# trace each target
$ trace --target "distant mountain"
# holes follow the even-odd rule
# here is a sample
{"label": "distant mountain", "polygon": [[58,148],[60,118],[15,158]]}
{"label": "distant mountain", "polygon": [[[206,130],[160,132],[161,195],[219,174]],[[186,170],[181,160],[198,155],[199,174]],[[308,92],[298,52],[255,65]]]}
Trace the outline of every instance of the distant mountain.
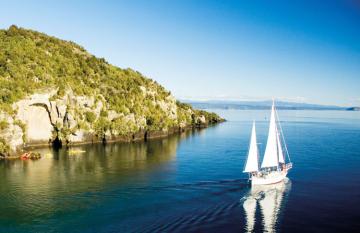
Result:
{"label": "distant mountain", "polygon": [[[269,109],[272,104],[272,100],[266,101],[237,101],[217,100],[201,101],[185,100],[181,101],[191,104],[193,107],[201,109],[233,109],[250,110],[255,109],[253,110]],[[323,105],[304,103],[290,102],[280,101],[276,101],[276,105],[277,109],[288,110],[334,110],[359,111],[360,109],[359,107],[345,107],[330,105]]]}
{"label": "distant mountain", "polygon": [[360,111],[360,107],[350,107],[345,110],[349,111]]}

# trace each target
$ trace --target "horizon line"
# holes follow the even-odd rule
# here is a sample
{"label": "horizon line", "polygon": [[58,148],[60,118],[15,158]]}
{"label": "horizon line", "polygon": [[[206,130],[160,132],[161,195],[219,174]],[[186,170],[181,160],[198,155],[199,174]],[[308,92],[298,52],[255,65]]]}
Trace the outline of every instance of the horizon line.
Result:
{"label": "horizon line", "polygon": [[[207,102],[215,101],[234,102],[255,102],[253,103],[260,102],[272,102],[272,98],[222,98],[212,97],[214,98],[208,97],[203,97],[205,98],[199,97],[181,97],[175,96],[177,100],[188,102],[186,101]],[[303,104],[307,104],[324,106],[339,107],[349,108],[350,107],[360,107],[360,105],[349,105],[351,104],[345,105],[332,104],[322,103],[318,103],[304,100],[304,101],[299,100],[299,101],[294,100],[296,99],[286,98],[275,98],[275,101],[280,102],[290,103]]]}

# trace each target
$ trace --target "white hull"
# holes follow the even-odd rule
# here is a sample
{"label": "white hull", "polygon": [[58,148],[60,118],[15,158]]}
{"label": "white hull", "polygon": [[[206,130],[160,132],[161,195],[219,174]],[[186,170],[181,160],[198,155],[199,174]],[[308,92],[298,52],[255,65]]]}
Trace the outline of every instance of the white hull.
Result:
{"label": "white hull", "polygon": [[287,169],[280,171],[273,171],[265,175],[259,176],[261,175],[255,175],[250,178],[252,186],[253,185],[267,185],[281,182],[287,175]]}

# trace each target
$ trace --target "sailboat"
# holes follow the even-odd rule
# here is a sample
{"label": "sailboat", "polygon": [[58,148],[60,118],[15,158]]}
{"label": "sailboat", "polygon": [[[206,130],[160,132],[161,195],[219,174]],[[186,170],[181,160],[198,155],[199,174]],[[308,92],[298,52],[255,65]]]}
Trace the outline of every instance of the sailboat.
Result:
{"label": "sailboat", "polygon": [[[270,123],[267,142],[265,152],[262,163],[259,169],[259,152],[257,144],[255,121],[253,123],[250,143],[248,155],[246,164],[243,172],[249,173],[249,179],[252,185],[263,185],[277,183],[281,181],[286,177],[288,172],[292,167],[284,138],[278,118],[275,106],[274,100],[271,109]],[[289,162],[288,160],[288,164],[284,158],[284,148],[287,155]]]}

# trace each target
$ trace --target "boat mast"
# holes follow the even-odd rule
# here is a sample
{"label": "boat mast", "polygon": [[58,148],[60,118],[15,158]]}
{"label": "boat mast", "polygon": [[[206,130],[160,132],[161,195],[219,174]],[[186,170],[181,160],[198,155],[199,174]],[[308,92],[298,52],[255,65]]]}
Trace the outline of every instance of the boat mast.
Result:
{"label": "boat mast", "polygon": [[[285,159],[283,153],[282,144],[280,138],[280,130],[279,132],[278,128],[276,124],[276,138],[277,142],[278,156],[278,161],[279,163],[283,163],[283,164],[285,163]],[[274,108],[275,114],[275,122],[281,126],[280,123],[276,109],[277,108]]]}
{"label": "boat mast", "polygon": [[273,101],[272,108],[271,110],[270,123],[269,127],[267,143],[263,160],[261,166],[261,168],[265,168],[278,167],[279,165],[278,153],[277,136],[276,118],[275,114],[275,110],[274,99]]}

